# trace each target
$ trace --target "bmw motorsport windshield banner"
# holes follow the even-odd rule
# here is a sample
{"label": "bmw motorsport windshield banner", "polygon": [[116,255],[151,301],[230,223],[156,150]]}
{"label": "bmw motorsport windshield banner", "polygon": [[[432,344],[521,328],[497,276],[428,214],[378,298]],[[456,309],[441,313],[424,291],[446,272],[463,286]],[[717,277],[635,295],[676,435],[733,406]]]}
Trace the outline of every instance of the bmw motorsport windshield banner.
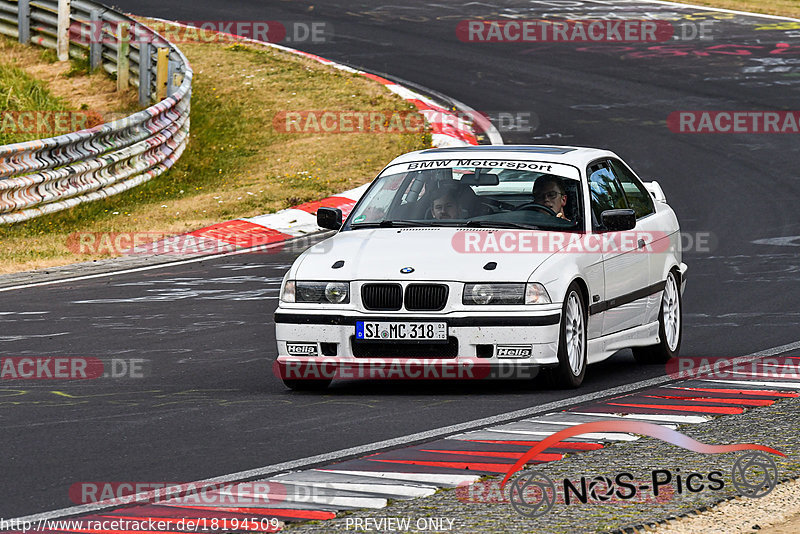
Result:
{"label": "bmw motorsport windshield banner", "polygon": [[505,169],[538,172],[552,174],[575,179],[581,179],[577,168],[569,165],[549,162],[494,159],[475,159],[465,158],[463,159],[454,159],[419,161],[394,165],[384,170],[384,175],[402,172],[447,168],[460,168],[464,167],[473,168],[480,168]]}

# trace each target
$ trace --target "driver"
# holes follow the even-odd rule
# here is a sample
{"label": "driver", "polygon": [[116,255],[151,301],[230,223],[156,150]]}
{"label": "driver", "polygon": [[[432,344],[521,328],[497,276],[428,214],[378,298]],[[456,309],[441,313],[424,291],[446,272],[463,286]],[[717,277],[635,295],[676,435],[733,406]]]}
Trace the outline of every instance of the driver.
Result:
{"label": "driver", "polygon": [[564,207],[567,202],[567,197],[563,180],[556,176],[549,175],[538,178],[534,184],[533,191],[534,202],[547,207],[554,211],[558,218],[567,219],[564,213]]}
{"label": "driver", "polygon": [[441,187],[436,191],[431,204],[431,213],[434,219],[460,219],[462,216],[462,209],[459,192],[460,192],[455,184],[448,184]]}

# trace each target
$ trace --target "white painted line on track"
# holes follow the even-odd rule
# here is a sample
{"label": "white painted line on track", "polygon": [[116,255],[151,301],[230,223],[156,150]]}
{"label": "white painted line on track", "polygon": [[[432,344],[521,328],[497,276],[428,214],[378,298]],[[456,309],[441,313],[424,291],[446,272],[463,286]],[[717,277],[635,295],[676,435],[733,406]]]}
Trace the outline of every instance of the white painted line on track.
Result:
{"label": "white painted line on track", "polygon": [[[387,499],[373,496],[356,494],[352,495],[340,494],[336,490],[328,494],[306,491],[302,490],[296,493],[289,492],[277,494],[265,494],[251,491],[233,490],[229,489],[216,493],[221,496],[229,495],[235,497],[230,500],[235,502],[235,498],[249,498],[255,503],[267,496],[272,498],[264,507],[279,506],[283,503],[296,504],[321,505],[333,510],[343,507],[352,508],[383,508],[387,506]],[[176,498],[176,505],[180,506],[187,504]],[[207,494],[213,496],[215,492],[211,492]],[[168,500],[165,504],[173,504]],[[219,501],[224,502],[223,497]],[[252,505],[248,501],[248,506]]]}
{"label": "white painted line on track", "polygon": [[[286,472],[397,447],[480,429],[493,425],[562,409],[570,406],[681,380],[666,375],[650,379],[556,401],[537,406],[390,439],[313,456],[234,473],[183,485],[198,488],[210,485],[228,484],[261,478]],[[112,500],[75,506],[13,519],[9,521],[28,522],[72,516],[120,506]],[[749,355],[731,359],[731,364],[773,355],[800,348],[800,341],[766,349]],[[181,486],[167,488],[126,497],[128,503],[141,502],[176,494],[181,491]],[[390,473],[389,476],[416,476],[418,481],[438,481],[449,475],[426,475],[432,478],[425,479],[426,474],[408,473]],[[329,470],[331,471],[366,476],[383,476],[383,473]],[[745,384],[780,384],[784,387],[800,387],[800,383],[777,383],[741,381]]]}
{"label": "white painted line on track", "polygon": [[372,472],[368,471],[334,470],[320,469],[318,471],[329,473],[334,473],[393,480],[412,482],[430,483],[455,487],[460,484],[473,482],[479,479],[481,475],[466,475],[450,474],[428,473],[412,473],[381,471]]}
{"label": "white painted line on track", "polygon": [[[777,373],[755,372],[748,373],[744,372],[730,371],[726,374],[730,374],[732,379],[739,378],[748,377],[756,377],[764,379],[767,378],[789,378],[791,377],[776,376]],[[796,385],[800,386],[800,381],[798,381]]]}
{"label": "white painted line on track", "polygon": [[308,469],[310,470],[295,471],[267,479],[267,482],[295,484],[303,483],[304,484],[362,484],[370,486],[374,486],[378,485],[387,487],[418,488],[428,490],[438,490],[438,485],[416,481],[412,482],[395,480],[373,476],[360,476],[322,469]]}
{"label": "white painted line on track", "polygon": [[732,362],[737,363],[736,360],[749,361],[753,359],[757,359],[762,357],[775,355],[792,350],[800,348],[800,341],[797,341],[757,352],[749,355],[733,359]]}
{"label": "white painted line on track", "polygon": [[755,385],[769,387],[793,388],[796,390],[800,391],[800,381],[792,382],[768,381],[740,380],[707,379],[701,379],[705,382],[709,382],[738,385]]}
{"label": "white painted line on track", "polygon": [[266,245],[261,245],[245,249],[205,256],[200,256],[183,260],[172,261],[159,264],[105,272],[47,281],[36,282],[0,288],[0,292],[4,292],[21,289],[59,284],[106,277],[165,268],[221,258],[224,257],[248,253],[265,252],[272,248],[283,247],[291,244],[295,241],[323,235],[327,232],[320,232],[316,234],[308,234],[291,239]]}
{"label": "white painted line on track", "polygon": [[691,415],[671,415],[649,414],[615,414],[571,412],[575,414],[603,418],[636,419],[659,421],[670,423],[687,424],[700,424],[710,421],[712,417],[697,416]]}
{"label": "white painted line on track", "polygon": [[[576,426],[584,423],[580,422],[566,422],[546,420],[535,420],[531,419],[529,420],[524,420],[527,422],[533,422],[545,424],[561,425],[566,426]],[[661,426],[668,428],[677,428],[677,425],[669,424],[662,424]]]}
{"label": "white painted line on track", "polygon": [[653,3],[665,5],[669,5],[679,7],[699,9],[705,11],[714,11],[726,13],[743,15],[764,18],[779,20],[786,20],[800,22],[800,19],[783,16],[751,12],[712,7],[708,6],[690,4],[660,0],[640,0],[643,2]]}
{"label": "white painted line on track", "polygon": [[[580,436],[581,439],[590,440],[617,441],[634,441],[639,439],[639,436],[625,433],[603,433],[605,432],[593,433],[582,433]],[[485,429],[486,432],[495,432],[505,434],[514,434],[535,436],[548,437],[556,433],[557,432],[539,431],[489,429]]]}
{"label": "white painted line on track", "polygon": [[372,494],[376,494],[414,498],[429,496],[436,492],[436,487],[426,487],[410,485],[377,483],[323,482],[299,481],[290,480],[279,478],[274,478],[269,482],[276,482],[288,486],[299,486],[316,488],[321,489],[329,489]]}
{"label": "white painted line on track", "polygon": [[68,335],[73,332],[62,332],[60,333],[34,334],[6,335],[0,335],[0,342],[4,342],[23,341],[28,339],[41,338],[47,338]]}

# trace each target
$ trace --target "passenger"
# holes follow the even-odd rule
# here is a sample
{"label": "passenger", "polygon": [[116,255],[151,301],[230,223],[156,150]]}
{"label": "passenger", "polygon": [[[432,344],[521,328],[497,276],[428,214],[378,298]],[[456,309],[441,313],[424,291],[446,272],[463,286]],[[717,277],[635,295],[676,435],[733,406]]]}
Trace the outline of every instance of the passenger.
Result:
{"label": "passenger", "polygon": [[567,202],[567,196],[565,192],[564,182],[561,178],[554,176],[546,175],[536,180],[533,189],[534,202],[547,207],[554,211],[557,217],[567,219],[564,213],[564,208]]}

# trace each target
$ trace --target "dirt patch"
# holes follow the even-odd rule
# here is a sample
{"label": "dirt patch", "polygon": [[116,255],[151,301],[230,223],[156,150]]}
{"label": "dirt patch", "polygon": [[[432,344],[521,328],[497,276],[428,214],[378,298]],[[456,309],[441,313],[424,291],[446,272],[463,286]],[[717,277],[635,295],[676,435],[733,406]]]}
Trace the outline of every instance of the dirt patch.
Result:
{"label": "dirt patch", "polygon": [[130,89],[124,92],[117,92],[115,82],[102,72],[92,74],[77,72],[81,65],[71,62],[58,62],[53,51],[36,47],[22,45],[8,38],[1,38],[0,43],[0,55],[2,63],[20,68],[29,75],[46,83],[50,92],[65,101],[72,109],[94,111],[104,116],[114,116],[119,113],[138,111],[138,97],[134,89]]}

